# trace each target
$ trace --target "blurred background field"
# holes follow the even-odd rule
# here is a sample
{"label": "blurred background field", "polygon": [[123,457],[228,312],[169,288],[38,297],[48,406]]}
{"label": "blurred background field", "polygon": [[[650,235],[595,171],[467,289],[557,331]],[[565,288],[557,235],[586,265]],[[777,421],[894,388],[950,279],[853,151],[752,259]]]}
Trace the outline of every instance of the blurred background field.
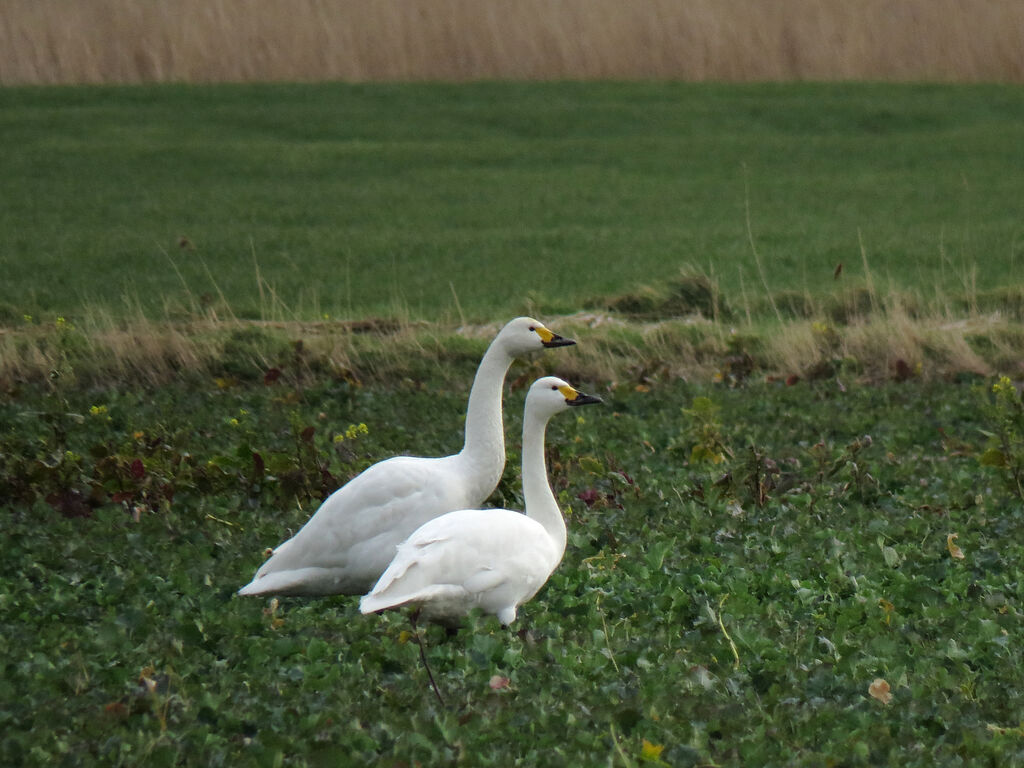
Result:
{"label": "blurred background field", "polygon": [[615,306],[657,316],[657,300],[682,271],[704,276],[715,289],[715,302],[666,308],[668,315],[702,314],[735,323],[763,317],[818,316],[869,288],[879,296],[895,294],[916,312],[1000,308],[1017,314],[1024,239],[1024,100],[1017,85],[481,83],[473,84],[344,84],[11,88],[0,90],[0,197],[0,324],[20,327],[25,317],[82,319],[85,312],[174,320],[214,307],[221,317],[310,321],[371,317],[475,323],[526,311],[554,314]]}
{"label": "blurred background field", "polygon": [[860,0],[846,3],[811,0],[651,0],[645,3],[616,0],[527,0],[511,3],[494,0],[269,0],[257,4],[240,0],[176,0],[172,2],[139,2],[135,0],[5,0],[0,22],[0,80],[1,84],[256,81],[304,81],[646,79],[750,81],[782,80],[1021,81],[1024,77],[1024,6],[1014,0]]}

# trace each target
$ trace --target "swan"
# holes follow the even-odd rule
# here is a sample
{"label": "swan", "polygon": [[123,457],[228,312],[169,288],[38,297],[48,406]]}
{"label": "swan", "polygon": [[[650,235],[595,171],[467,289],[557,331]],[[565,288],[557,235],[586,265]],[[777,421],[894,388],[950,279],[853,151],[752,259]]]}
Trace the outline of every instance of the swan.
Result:
{"label": "swan", "polygon": [[299,532],[273,550],[272,556],[260,567],[252,581],[237,592],[241,595],[300,595],[363,594],[373,585],[393,558],[396,546],[424,522],[453,510],[480,506],[496,487],[504,470],[505,456],[502,416],[502,393],[504,378],[514,358],[542,349],[572,345],[576,342],[558,335],[533,318],[518,317],[504,326],[489,346],[480,363],[469,396],[465,426],[464,448],[457,454],[441,458],[397,456],[372,465],[329,496]]}
{"label": "swan", "polygon": [[602,402],[599,398],[582,394],[558,377],[544,377],[533,383],[525,401],[522,454],[522,474],[525,514],[505,509],[468,509],[450,512],[424,523],[400,546],[394,559],[374,587],[360,602],[360,611],[365,614],[409,604],[417,605],[425,618],[453,623],[477,606],[507,626],[515,620],[518,606],[533,598],[563,558],[567,537],[566,526],[547,479],[544,451],[545,428],[551,416],[570,407]]}

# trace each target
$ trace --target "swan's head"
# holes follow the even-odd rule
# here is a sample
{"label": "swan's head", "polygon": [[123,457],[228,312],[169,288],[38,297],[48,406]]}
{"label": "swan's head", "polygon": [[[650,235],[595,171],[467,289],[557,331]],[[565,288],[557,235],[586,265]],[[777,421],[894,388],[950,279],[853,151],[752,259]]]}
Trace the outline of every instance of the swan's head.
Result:
{"label": "swan's head", "polygon": [[526,399],[526,411],[535,413],[544,418],[551,416],[570,407],[602,403],[600,398],[582,393],[560,378],[554,377],[545,377],[538,380],[531,386]]}
{"label": "swan's head", "polygon": [[541,322],[529,317],[519,317],[509,322],[499,333],[495,340],[501,345],[510,356],[515,357],[551,347],[558,347],[574,345],[575,341],[561,336],[546,328]]}

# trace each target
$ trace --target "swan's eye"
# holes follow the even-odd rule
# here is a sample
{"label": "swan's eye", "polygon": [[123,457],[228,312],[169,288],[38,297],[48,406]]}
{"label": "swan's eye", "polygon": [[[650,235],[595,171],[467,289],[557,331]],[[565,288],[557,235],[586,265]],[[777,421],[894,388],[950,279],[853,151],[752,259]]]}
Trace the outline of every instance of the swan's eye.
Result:
{"label": "swan's eye", "polygon": [[556,385],[552,385],[551,389],[554,391],[556,391],[560,388]]}
{"label": "swan's eye", "polygon": [[529,328],[529,329],[531,332],[536,331],[536,327],[531,325]]}

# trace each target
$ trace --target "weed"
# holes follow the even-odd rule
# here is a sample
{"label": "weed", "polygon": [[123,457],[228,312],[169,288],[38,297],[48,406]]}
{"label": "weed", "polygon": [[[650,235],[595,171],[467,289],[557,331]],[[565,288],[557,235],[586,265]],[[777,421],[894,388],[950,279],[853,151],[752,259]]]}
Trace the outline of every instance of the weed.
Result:
{"label": "weed", "polygon": [[982,432],[988,439],[987,448],[978,456],[981,466],[994,468],[999,471],[1008,487],[1020,498],[1024,498],[1024,403],[1016,386],[1008,377],[1002,376],[991,387],[990,395],[985,396],[986,429]]}
{"label": "weed", "polygon": [[685,426],[678,436],[669,445],[669,449],[683,453],[691,463],[699,464],[706,462],[716,465],[721,464],[734,455],[726,444],[719,418],[720,407],[707,396],[699,396],[694,398],[689,407],[681,410]]}

